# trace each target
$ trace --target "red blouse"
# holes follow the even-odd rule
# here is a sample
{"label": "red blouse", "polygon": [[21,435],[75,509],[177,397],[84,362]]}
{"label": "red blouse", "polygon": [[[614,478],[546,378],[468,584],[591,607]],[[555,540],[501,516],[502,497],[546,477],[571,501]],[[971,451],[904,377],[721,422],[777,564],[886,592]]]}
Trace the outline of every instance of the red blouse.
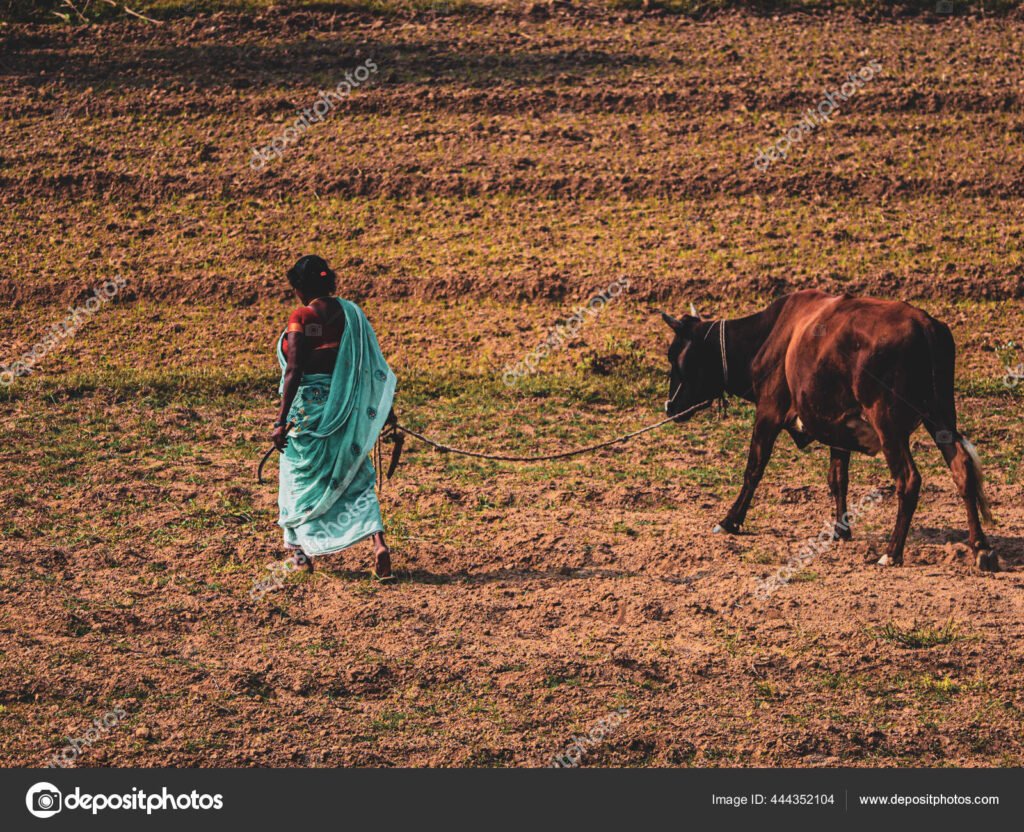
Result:
{"label": "red blouse", "polygon": [[[286,333],[300,332],[308,339],[311,350],[328,349],[336,349],[339,345],[344,326],[344,314],[337,301],[331,301],[333,308],[325,320],[311,306],[304,306],[295,310],[289,318]],[[284,352],[287,357],[287,339],[284,341]]]}

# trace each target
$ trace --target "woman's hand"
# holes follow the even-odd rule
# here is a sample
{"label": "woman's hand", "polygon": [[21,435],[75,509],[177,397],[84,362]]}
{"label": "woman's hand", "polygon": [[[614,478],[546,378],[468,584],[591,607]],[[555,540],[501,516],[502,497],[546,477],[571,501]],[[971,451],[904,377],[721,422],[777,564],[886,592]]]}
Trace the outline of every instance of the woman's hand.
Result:
{"label": "woman's hand", "polygon": [[285,449],[287,442],[287,434],[289,427],[288,425],[280,425],[275,427],[271,435],[271,438],[274,446],[278,451],[282,451]]}

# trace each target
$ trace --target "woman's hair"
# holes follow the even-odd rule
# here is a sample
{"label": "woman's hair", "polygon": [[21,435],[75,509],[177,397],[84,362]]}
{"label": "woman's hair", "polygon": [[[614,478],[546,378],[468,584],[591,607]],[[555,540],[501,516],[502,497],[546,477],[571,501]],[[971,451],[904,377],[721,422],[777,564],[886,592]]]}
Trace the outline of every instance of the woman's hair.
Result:
{"label": "woman's hair", "polygon": [[287,276],[290,284],[302,294],[319,296],[333,294],[336,288],[336,275],[323,258],[315,255],[308,255],[300,258],[288,272]]}

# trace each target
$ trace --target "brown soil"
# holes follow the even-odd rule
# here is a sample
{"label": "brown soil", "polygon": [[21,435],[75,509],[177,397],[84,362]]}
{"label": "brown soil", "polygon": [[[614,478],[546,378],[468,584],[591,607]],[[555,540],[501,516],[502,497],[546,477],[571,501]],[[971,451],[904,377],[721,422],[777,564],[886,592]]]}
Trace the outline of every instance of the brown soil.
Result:
{"label": "brown soil", "polygon": [[[7,343],[25,350],[43,328],[37,308],[60,309],[116,271],[130,276],[130,290],[40,370],[41,381],[1,401],[0,766],[40,764],[116,706],[129,717],[83,751],[78,766],[543,766],[600,719],[627,708],[622,725],[583,757],[583,765],[1024,765],[1024,518],[1020,396],[1002,388],[996,346],[1021,337],[1024,26],[1018,20],[865,23],[849,16],[723,17],[710,21],[590,12],[383,21],[364,16],[299,13],[202,17],[159,26],[7,27],[0,36],[0,299]],[[312,245],[328,248],[348,295],[363,301],[406,388],[400,411],[417,425],[471,446],[560,448],[603,438],[655,419],[659,395],[635,380],[629,404],[614,396],[619,373],[657,374],[665,344],[649,303],[698,303],[732,315],[798,285],[916,298],[952,324],[961,349],[959,411],[987,462],[1004,572],[980,575],[962,549],[964,514],[934,448],[918,443],[925,485],[903,568],[874,567],[895,513],[891,490],[848,542],[831,547],[765,602],[753,594],[830,515],[823,450],[778,449],[743,537],[710,535],[738,488],[750,415],[741,408],[619,451],[550,466],[491,465],[438,456],[416,445],[383,499],[400,582],[383,589],[367,579],[369,544],[328,559],[264,597],[249,596],[265,565],[280,559],[273,488],[255,486],[253,473],[274,408],[270,343],[287,312],[281,266]],[[582,387],[526,396],[500,390],[489,369],[523,354],[572,301],[624,274],[632,293],[544,369]],[[269,140],[319,89],[371,55],[381,76],[261,176],[247,168],[251,145]],[[752,155],[870,55],[887,68],[829,128],[764,175],[751,174]],[[883,462],[855,459],[851,499],[890,483]]]}

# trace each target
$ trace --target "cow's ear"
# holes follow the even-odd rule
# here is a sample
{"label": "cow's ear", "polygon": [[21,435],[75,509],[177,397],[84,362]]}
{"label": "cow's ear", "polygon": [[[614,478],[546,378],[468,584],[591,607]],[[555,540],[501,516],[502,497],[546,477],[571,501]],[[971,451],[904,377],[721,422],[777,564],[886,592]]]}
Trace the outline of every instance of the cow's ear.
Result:
{"label": "cow's ear", "polygon": [[673,317],[662,311],[661,316],[663,320],[672,330],[678,334],[682,334],[685,328],[683,322]]}

